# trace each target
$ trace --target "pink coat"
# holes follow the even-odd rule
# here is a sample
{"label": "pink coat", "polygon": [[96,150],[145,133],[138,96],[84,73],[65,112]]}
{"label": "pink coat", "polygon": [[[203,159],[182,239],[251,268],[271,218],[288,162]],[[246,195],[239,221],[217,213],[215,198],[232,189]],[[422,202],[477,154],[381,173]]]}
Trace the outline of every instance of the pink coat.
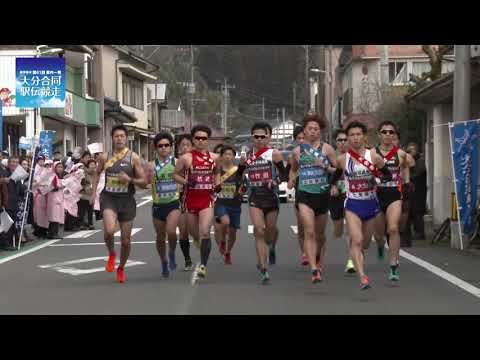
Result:
{"label": "pink coat", "polygon": [[[64,224],[65,215],[64,204],[64,194],[62,189],[56,191],[50,191],[47,195],[47,211],[48,221],[57,223]],[[55,175],[53,182],[57,181],[59,186],[61,184],[60,180]]]}
{"label": "pink coat", "polygon": [[38,192],[35,192],[34,198],[34,202],[33,213],[35,223],[39,226],[43,228],[48,228],[49,226],[49,221],[47,215],[47,197],[46,195],[42,195]]}

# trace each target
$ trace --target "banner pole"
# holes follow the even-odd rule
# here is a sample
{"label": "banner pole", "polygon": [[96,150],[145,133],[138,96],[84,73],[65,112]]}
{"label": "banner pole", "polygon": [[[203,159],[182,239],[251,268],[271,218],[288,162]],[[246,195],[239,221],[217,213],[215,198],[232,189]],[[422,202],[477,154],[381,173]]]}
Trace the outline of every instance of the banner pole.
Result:
{"label": "banner pole", "polygon": [[452,168],[454,183],[454,187],[457,206],[457,211],[458,223],[460,239],[460,250],[463,250],[463,232],[461,226],[461,222],[460,211],[458,194],[457,187],[457,181],[455,173],[454,153],[453,149],[452,132],[452,128],[454,127],[454,123],[449,123],[449,139],[451,152]]}
{"label": "banner pole", "polygon": [[31,191],[32,185],[32,176],[34,168],[36,164],[36,152],[37,146],[33,146],[33,152],[32,165],[30,171],[29,179],[29,183],[25,200],[24,210],[23,213],[22,222],[19,239],[18,247],[18,251],[20,250],[23,234],[25,223],[26,214],[28,209],[28,202]]}

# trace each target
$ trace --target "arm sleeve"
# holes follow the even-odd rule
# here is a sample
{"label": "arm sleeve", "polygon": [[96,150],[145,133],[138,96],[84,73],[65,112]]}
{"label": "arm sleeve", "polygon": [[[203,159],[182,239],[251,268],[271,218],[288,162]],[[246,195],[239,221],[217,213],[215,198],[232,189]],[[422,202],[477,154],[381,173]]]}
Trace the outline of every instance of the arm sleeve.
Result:
{"label": "arm sleeve", "polygon": [[284,164],[283,161],[279,161],[279,162],[274,163],[278,171],[281,182],[288,181],[288,177],[289,173],[287,172]]}
{"label": "arm sleeve", "polygon": [[330,178],[330,185],[334,185],[341,177],[343,173],[343,170],[339,168],[336,168],[335,172],[333,174]]}

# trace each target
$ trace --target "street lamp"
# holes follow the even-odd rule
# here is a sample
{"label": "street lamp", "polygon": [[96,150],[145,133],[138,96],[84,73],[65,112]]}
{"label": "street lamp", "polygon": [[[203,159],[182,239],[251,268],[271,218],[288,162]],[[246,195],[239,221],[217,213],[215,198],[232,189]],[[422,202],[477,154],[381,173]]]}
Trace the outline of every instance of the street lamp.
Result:
{"label": "street lamp", "polygon": [[[329,73],[327,71],[320,69],[315,66],[313,66],[309,69],[311,74],[316,74],[317,82],[317,89],[316,108],[316,113],[319,114],[320,112],[320,74],[328,75],[327,74]],[[330,132],[328,132],[327,137],[327,141],[330,142]]]}

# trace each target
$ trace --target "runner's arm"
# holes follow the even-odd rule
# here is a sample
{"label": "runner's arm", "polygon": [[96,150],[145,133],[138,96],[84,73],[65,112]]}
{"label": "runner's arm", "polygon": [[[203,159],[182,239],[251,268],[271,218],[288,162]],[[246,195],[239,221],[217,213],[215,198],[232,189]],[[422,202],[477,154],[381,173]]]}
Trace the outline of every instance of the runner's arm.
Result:
{"label": "runner's arm", "polygon": [[174,170],[173,176],[172,176],[174,181],[182,185],[185,185],[189,182],[183,176],[184,171],[186,163],[186,158],[187,154],[186,154],[182,156],[176,161],[175,169]]}
{"label": "runner's arm", "polygon": [[277,150],[275,149],[272,154],[272,160],[278,171],[280,180],[283,182],[284,181],[288,181],[288,174],[285,167],[282,154]]}
{"label": "runner's arm", "polygon": [[332,174],[333,172],[334,174],[337,169],[337,157],[335,151],[331,145],[327,144],[326,153],[326,155],[331,165],[331,166],[328,167],[327,171]]}
{"label": "runner's arm", "polygon": [[299,163],[297,157],[298,151],[298,147],[294,149],[290,155],[291,157],[291,165],[289,173],[288,188],[289,189],[295,188],[294,187],[294,186],[296,179],[298,175]]}
{"label": "runner's arm", "polygon": [[130,182],[142,188],[146,188],[147,183],[144,169],[141,163],[140,157],[135,153],[132,154],[132,159],[135,177],[131,178],[127,176],[129,181]]}
{"label": "runner's arm", "polygon": [[382,174],[381,178],[379,179],[383,182],[387,182],[392,180],[392,174],[389,169],[388,169],[384,160],[382,156],[381,156],[375,152],[372,152],[372,156],[374,161],[374,164],[377,168]]}

